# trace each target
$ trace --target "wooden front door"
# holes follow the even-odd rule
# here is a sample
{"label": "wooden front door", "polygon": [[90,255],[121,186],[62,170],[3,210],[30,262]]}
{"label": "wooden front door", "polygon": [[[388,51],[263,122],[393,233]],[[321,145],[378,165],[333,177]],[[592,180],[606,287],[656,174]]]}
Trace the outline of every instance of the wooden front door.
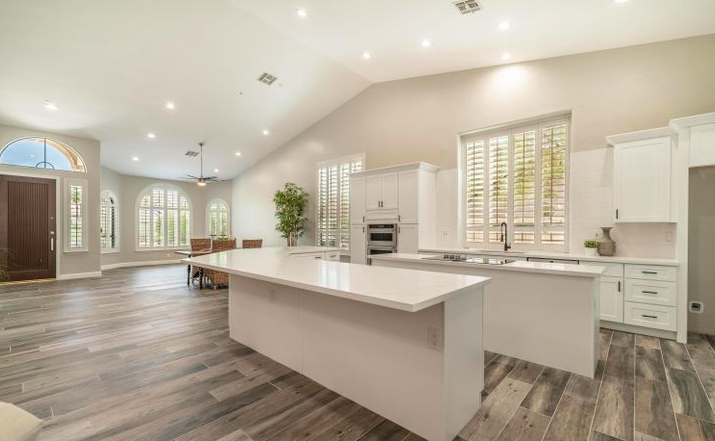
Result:
{"label": "wooden front door", "polygon": [[55,260],[56,252],[56,205],[55,180],[4,175],[0,175],[0,267],[5,280],[13,281],[52,278],[56,276]]}

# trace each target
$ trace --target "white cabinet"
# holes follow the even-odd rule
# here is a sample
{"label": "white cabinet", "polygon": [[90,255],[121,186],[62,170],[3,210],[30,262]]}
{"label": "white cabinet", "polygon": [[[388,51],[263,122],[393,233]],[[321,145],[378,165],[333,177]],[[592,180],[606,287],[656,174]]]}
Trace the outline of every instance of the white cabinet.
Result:
{"label": "white cabinet", "polygon": [[614,144],[614,222],[672,222],[671,207],[671,136],[663,136],[656,138],[638,140]]}
{"label": "white cabinet", "polygon": [[366,207],[366,179],[363,177],[351,177],[350,186],[350,209],[351,223],[365,223]]}
{"label": "white cabinet", "polygon": [[606,321],[623,323],[624,319],[623,286],[622,279],[618,277],[611,277],[607,276],[601,278],[600,291],[600,319]]}
{"label": "white cabinet", "polygon": [[394,172],[371,176],[366,177],[366,210],[370,211],[375,210],[394,210],[398,209],[399,188],[399,178],[397,172]]}
{"label": "white cabinet", "polygon": [[690,165],[693,167],[708,166],[715,165],[715,122],[708,124],[704,124],[692,127],[690,135]]}
{"label": "white cabinet", "polygon": [[418,170],[408,170],[399,172],[399,196],[398,200],[399,210],[398,222],[409,223],[418,223],[418,206],[419,202],[418,193]]}
{"label": "white cabinet", "polygon": [[351,263],[366,264],[366,225],[351,225],[350,244],[350,253]]}
{"label": "white cabinet", "polygon": [[419,247],[419,228],[418,224],[400,224],[398,227],[398,231],[397,252],[402,253],[417,254]]}

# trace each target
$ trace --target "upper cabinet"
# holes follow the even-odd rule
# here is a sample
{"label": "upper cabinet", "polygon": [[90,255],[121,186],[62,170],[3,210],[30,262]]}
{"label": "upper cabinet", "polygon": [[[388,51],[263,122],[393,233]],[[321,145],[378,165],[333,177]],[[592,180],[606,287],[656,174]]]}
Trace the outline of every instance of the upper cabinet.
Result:
{"label": "upper cabinet", "polygon": [[613,215],[614,221],[623,223],[658,222],[673,222],[672,197],[672,141],[670,128],[663,128],[612,136],[606,138],[614,149]]}
{"label": "upper cabinet", "polygon": [[349,187],[350,189],[350,209],[351,223],[364,223],[366,219],[366,181],[365,177],[352,177]]}
{"label": "upper cabinet", "polygon": [[399,214],[398,222],[409,223],[417,223],[419,218],[419,189],[418,180],[419,174],[418,170],[407,170],[399,172],[399,196],[398,200]]}
{"label": "upper cabinet", "polygon": [[395,211],[398,207],[398,197],[399,193],[398,180],[398,173],[394,172],[371,176],[366,177],[366,210],[370,211],[390,209]]}
{"label": "upper cabinet", "polygon": [[690,166],[695,167],[710,166],[715,165],[715,123],[710,123],[692,127],[690,134]]}

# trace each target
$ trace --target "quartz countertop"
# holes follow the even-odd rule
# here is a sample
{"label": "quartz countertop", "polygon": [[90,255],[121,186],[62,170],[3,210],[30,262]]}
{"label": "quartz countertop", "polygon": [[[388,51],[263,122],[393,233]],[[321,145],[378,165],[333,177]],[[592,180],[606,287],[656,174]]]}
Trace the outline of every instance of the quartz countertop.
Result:
{"label": "quartz countertop", "polygon": [[595,265],[582,265],[554,263],[516,261],[507,264],[499,265],[476,264],[467,262],[451,261],[430,260],[429,257],[437,257],[442,254],[421,254],[393,253],[391,254],[381,254],[369,256],[371,260],[386,260],[419,263],[429,265],[459,266],[482,270],[514,271],[556,275],[560,275],[582,277],[599,277],[603,272],[605,268]]}
{"label": "quartz countertop", "polygon": [[244,249],[231,250],[183,260],[183,262],[228,273],[357,301],[410,312],[419,311],[488,284],[491,280],[487,277],[443,273],[345,263],[336,261],[291,257],[286,248],[276,248]]}
{"label": "quartz countertop", "polygon": [[517,258],[525,258],[529,257],[551,259],[576,260],[586,262],[620,263],[631,264],[654,265],[669,266],[678,266],[679,262],[676,259],[640,257],[620,256],[593,256],[583,255],[576,253],[565,253],[541,251],[504,251],[492,249],[488,250],[473,248],[428,248],[419,250],[420,253],[433,254],[464,254],[477,255],[510,256]]}

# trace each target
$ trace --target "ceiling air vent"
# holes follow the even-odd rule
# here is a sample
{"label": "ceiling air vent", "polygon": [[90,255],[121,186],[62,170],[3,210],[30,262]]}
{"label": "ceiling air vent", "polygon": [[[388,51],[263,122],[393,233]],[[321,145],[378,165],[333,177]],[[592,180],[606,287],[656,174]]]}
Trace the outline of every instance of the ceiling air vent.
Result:
{"label": "ceiling air vent", "polygon": [[272,85],[277,79],[277,77],[268,73],[263,73],[258,79],[258,81],[263,83],[267,85]]}
{"label": "ceiling air vent", "polygon": [[481,5],[475,0],[463,0],[454,2],[454,4],[462,14],[469,14],[477,12],[481,9]]}
{"label": "ceiling air vent", "polygon": [[199,155],[199,152],[195,151],[192,151],[190,150],[185,153],[185,156],[191,157],[195,157]]}

